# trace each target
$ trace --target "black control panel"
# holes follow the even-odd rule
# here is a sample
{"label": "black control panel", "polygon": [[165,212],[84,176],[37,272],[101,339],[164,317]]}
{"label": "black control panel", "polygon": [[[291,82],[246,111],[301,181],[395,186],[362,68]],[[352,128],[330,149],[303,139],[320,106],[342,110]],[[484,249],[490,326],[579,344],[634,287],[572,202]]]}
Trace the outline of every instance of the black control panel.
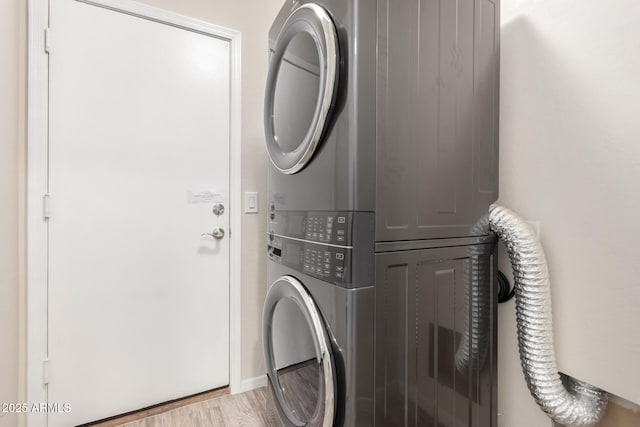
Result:
{"label": "black control panel", "polygon": [[374,217],[372,212],[316,211],[276,211],[272,208],[269,213],[268,236],[268,255],[269,259],[316,278],[348,288],[370,286],[374,283],[371,266],[374,262]]}
{"label": "black control panel", "polygon": [[270,220],[269,227],[270,231],[277,235],[306,240],[316,242],[344,246],[351,246],[352,242],[352,234],[353,212],[302,212],[272,211],[270,214]]}
{"label": "black control panel", "polygon": [[340,244],[347,245],[348,226],[349,222],[347,220],[348,214],[333,214],[315,213],[308,215],[306,220],[305,235],[306,239],[325,243]]}
{"label": "black control panel", "polygon": [[323,247],[320,245],[309,245],[304,249],[303,270],[304,273],[327,279],[337,282],[344,282],[345,276],[345,260],[348,256],[347,251],[329,247]]}
{"label": "black control panel", "polygon": [[328,281],[343,285],[350,283],[350,273],[351,249],[347,248],[331,246],[273,235],[269,235],[268,248],[268,256],[272,260],[288,266],[309,275]]}

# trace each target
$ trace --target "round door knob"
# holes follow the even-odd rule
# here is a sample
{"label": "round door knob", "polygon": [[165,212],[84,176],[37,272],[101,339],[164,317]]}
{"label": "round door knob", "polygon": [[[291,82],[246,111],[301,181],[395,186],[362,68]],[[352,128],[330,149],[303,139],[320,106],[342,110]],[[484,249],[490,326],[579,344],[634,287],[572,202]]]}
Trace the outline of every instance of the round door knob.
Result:
{"label": "round door knob", "polygon": [[224,229],[217,227],[210,233],[204,233],[200,236],[208,236],[212,237],[216,239],[221,239],[224,237],[225,233]]}

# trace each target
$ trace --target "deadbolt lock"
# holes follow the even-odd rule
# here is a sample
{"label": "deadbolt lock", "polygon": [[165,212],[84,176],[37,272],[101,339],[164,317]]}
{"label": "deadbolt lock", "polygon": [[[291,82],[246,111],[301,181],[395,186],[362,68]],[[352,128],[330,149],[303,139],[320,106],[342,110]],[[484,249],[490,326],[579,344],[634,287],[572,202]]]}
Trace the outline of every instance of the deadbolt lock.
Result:
{"label": "deadbolt lock", "polygon": [[217,216],[219,216],[223,214],[225,210],[224,205],[221,203],[217,203],[213,205],[213,207],[212,212]]}

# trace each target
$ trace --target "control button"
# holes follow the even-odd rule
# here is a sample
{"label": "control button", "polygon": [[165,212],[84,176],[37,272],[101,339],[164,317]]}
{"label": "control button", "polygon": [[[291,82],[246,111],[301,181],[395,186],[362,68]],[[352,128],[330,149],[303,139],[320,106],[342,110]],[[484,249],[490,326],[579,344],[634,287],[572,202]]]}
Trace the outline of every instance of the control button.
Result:
{"label": "control button", "polygon": [[333,218],[334,217],[330,216],[326,218],[327,224],[332,224],[333,222]]}
{"label": "control button", "polygon": [[331,273],[331,271],[329,270],[324,270],[324,275],[325,275],[329,276]]}
{"label": "control button", "polygon": [[336,259],[341,260],[345,259],[344,258],[344,254],[342,253],[336,253],[335,255]]}
{"label": "control button", "polygon": [[324,265],[325,269],[329,269],[330,268],[330,264],[329,263],[325,263]]}
{"label": "control button", "polygon": [[345,230],[343,229],[338,229],[336,232],[338,236],[344,236],[345,234]]}
{"label": "control button", "polygon": [[319,240],[324,240],[325,236],[323,233],[319,233],[318,236]]}
{"label": "control button", "polygon": [[342,273],[344,271],[344,267],[342,266],[336,266],[335,270],[337,271],[335,272],[339,272]]}
{"label": "control button", "polygon": [[316,267],[316,273],[321,275],[322,273],[322,268],[320,267]]}
{"label": "control button", "polygon": [[343,274],[341,273],[337,273],[339,272],[335,273],[335,277],[339,279],[342,279],[343,278]]}
{"label": "control button", "polygon": [[337,242],[345,242],[345,236],[337,236],[336,238]]}
{"label": "control button", "polygon": [[337,222],[340,223],[345,223],[346,221],[346,217],[342,216],[340,216],[337,218]]}
{"label": "control button", "polygon": [[306,263],[305,263],[303,268],[305,269],[303,270],[308,270],[310,269],[310,265]]}

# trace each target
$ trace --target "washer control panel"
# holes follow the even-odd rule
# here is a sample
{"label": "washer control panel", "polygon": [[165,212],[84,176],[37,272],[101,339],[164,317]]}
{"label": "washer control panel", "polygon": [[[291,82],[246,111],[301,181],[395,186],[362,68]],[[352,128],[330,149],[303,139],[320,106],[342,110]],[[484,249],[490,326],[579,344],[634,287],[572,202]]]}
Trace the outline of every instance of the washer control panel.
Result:
{"label": "washer control panel", "polygon": [[323,247],[320,245],[308,245],[313,247],[305,247],[304,251],[303,268],[304,273],[331,280],[332,281],[341,283],[345,281],[345,260],[348,256],[347,251],[338,249],[331,247]]}
{"label": "washer control panel", "polygon": [[350,273],[351,249],[347,248],[326,245],[278,236],[270,235],[268,243],[268,256],[272,260],[290,267],[303,273],[344,286],[350,283]]}

